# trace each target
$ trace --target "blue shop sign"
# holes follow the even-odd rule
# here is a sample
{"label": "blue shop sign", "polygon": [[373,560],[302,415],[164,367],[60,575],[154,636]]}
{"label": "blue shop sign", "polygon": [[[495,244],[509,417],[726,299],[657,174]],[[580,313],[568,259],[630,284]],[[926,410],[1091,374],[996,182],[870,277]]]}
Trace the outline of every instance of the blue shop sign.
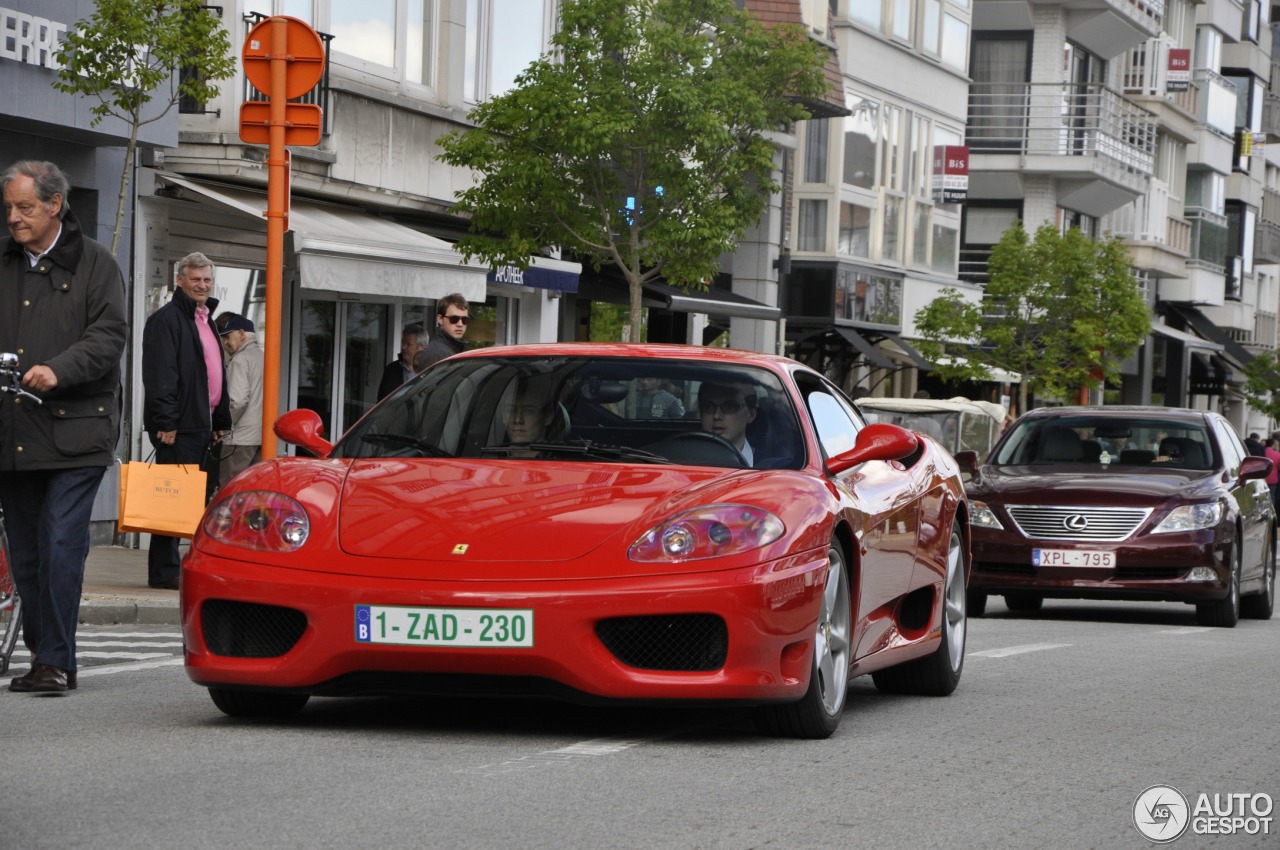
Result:
{"label": "blue shop sign", "polygon": [[501,266],[489,272],[487,278],[488,282],[558,291],[568,293],[577,293],[579,276],[577,272],[537,265],[535,259],[535,264],[522,271],[514,265]]}

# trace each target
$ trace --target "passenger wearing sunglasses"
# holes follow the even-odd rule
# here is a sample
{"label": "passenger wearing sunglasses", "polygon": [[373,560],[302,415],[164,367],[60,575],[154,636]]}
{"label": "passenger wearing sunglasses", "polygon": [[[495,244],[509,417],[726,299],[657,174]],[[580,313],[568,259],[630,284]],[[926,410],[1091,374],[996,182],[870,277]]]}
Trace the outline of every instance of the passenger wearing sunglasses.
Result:
{"label": "passenger wearing sunglasses", "polygon": [[703,430],[721,437],[737,448],[749,466],[754,466],[754,451],[746,436],[746,428],[757,416],[756,396],[753,390],[727,384],[702,383],[698,393],[698,408]]}
{"label": "passenger wearing sunglasses", "polygon": [[436,326],[426,347],[418,352],[414,360],[415,371],[420,372],[437,362],[455,354],[460,353],[465,349],[463,341],[470,320],[468,302],[460,293],[453,293],[439,300],[437,304]]}

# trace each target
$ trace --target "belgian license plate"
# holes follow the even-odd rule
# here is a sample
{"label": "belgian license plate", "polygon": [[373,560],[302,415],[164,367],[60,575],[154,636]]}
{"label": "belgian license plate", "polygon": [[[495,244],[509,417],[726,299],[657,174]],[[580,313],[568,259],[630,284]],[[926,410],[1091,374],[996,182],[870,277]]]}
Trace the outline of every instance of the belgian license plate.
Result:
{"label": "belgian license plate", "polygon": [[355,613],[355,640],[360,643],[423,646],[476,647],[486,648],[529,647],[534,646],[534,614],[532,610],[507,609],[429,608],[395,606],[357,605]]}
{"label": "belgian license plate", "polygon": [[1115,553],[1110,551],[1088,550],[1069,550],[1033,549],[1033,565],[1037,567],[1074,567],[1113,568],[1115,564]]}

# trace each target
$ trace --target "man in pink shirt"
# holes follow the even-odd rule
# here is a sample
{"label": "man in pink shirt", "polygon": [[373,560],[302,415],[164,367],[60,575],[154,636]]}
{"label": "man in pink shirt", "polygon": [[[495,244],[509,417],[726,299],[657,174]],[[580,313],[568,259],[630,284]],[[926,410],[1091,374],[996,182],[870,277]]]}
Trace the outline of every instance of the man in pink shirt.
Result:
{"label": "man in pink shirt", "polygon": [[[211,296],[214,284],[214,266],[206,256],[197,252],[184,257],[176,266],[176,290],[171,301],[149,316],[144,327],[142,351],[142,376],[145,395],[143,425],[155,448],[155,462],[197,464],[208,474],[208,493],[218,484],[217,464],[211,459],[210,448],[219,443],[231,424],[221,344],[210,319],[219,302]],[[149,586],[177,590],[180,570],[178,538],[152,534],[148,560]]]}

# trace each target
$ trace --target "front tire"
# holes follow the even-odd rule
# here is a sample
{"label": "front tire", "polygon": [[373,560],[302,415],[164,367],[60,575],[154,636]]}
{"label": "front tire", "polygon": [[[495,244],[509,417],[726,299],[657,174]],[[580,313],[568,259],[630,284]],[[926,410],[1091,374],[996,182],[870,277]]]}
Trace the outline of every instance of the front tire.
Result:
{"label": "front tire", "polygon": [[936,651],[925,657],[873,673],[872,678],[877,689],[885,693],[903,693],[930,696],[947,696],[958,687],[963,667],[967,637],[967,600],[963,540],[958,530],[953,529],[949,543],[946,573],[943,586],[943,605],[940,640]]}
{"label": "front tire", "polygon": [[210,687],[208,691],[214,704],[224,713],[232,717],[257,718],[271,718],[278,719],[292,716],[301,711],[309,699],[309,694],[300,694],[224,689]]}
{"label": "front tire", "polygon": [[853,616],[850,595],[850,579],[842,549],[838,541],[832,540],[828,552],[829,567],[814,639],[813,661],[809,686],[803,697],[795,703],[774,704],[757,707],[753,713],[758,728],[764,733],[782,737],[821,739],[829,738],[838,727],[846,702],[852,647]]}
{"label": "front tire", "polygon": [[988,595],[980,591],[971,591],[967,592],[966,600],[967,614],[969,618],[980,618],[984,616],[988,599]]}
{"label": "front tire", "polygon": [[1232,568],[1227,595],[1221,600],[1196,605],[1197,623],[1202,626],[1232,628],[1237,625],[1241,610],[1240,578],[1242,558],[1238,542],[1233,548]]}

